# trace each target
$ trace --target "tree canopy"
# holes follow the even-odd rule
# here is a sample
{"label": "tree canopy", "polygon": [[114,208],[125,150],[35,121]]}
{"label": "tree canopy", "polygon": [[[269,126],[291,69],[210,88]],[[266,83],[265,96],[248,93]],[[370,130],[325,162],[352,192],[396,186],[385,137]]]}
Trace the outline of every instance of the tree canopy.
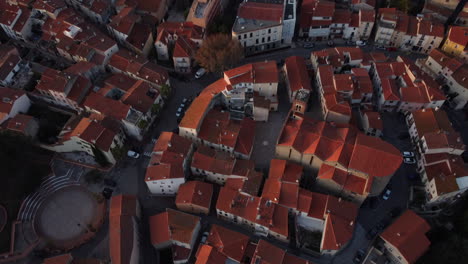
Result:
{"label": "tree canopy", "polygon": [[243,49],[239,42],[231,37],[231,35],[223,34],[216,34],[210,36],[205,40],[195,56],[196,61],[205,69],[210,72],[220,72],[231,68],[238,62],[242,59],[243,55]]}

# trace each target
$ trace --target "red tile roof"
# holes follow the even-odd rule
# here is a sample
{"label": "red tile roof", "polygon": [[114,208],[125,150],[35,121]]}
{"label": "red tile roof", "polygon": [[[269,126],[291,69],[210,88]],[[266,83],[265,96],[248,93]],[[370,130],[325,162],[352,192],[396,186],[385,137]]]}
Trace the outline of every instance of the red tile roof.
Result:
{"label": "red tile roof", "polygon": [[298,184],[302,175],[303,166],[285,160],[273,159],[270,161],[269,178],[279,180],[283,182],[287,182],[294,183]]}
{"label": "red tile roof", "polygon": [[149,222],[151,237],[151,242],[153,246],[157,246],[168,241],[191,245],[193,237],[197,235],[200,217],[195,216],[175,210],[170,209],[166,209],[166,212],[155,215],[149,217]]}
{"label": "red tile roof", "polygon": [[195,264],[215,264],[224,263],[228,260],[226,256],[222,254],[213,247],[209,245],[203,244],[202,243],[196,254],[196,260]]}
{"label": "red tile roof", "polygon": [[257,2],[242,2],[239,7],[237,16],[246,19],[259,20],[281,22],[283,17],[283,4],[277,4]]}
{"label": "red tile roof", "polygon": [[251,263],[255,263],[276,264],[282,264],[286,253],[285,251],[269,243],[264,240],[259,240],[258,244],[253,257]]}
{"label": "red tile roof", "polygon": [[428,250],[430,243],[425,234],[430,230],[430,227],[426,221],[410,210],[407,210],[380,235],[386,241],[398,249],[408,263],[413,263]]}
{"label": "red tile roof", "polygon": [[69,264],[72,262],[73,258],[71,254],[69,253],[67,254],[59,255],[57,256],[44,259],[44,260],[43,264]]}
{"label": "red tile roof", "polygon": [[180,36],[177,40],[174,47],[173,53],[173,57],[175,58],[179,58],[184,57],[193,58],[195,55],[197,48],[197,47],[196,43],[189,39],[184,37],[185,36]]}
{"label": "red tile roof", "polygon": [[375,11],[373,10],[359,10],[360,20],[362,22],[374,22],[375,20]]}
{"label": "red tile roof", "polygon": [[[306,28],[314,25],[314,22],[323,22],[327,23],[327,26],[331,24],[331,19],[335,11],[335,3],[330,1],[307,0],[303,0],[301,7],[300,20],[300,24],[301,28]],[[330,20],[317,20],[319,19],[314,20],[313,17],[328,17]]]}
{"label": "red tile roof", "polygon": [[194,205],[205,208],[210,209],[211,201],[213,193],[213,184],[197,181],[189,181],[179,186],[175,202],[177,206],[185,204]]}
{"label": "red tile roof", "polygon": [[453,27],[450,27],[447,38],[451,41],[456,43],[462,46],[466,46],[468,42],[468,29],[465,27],[455,26],[451,26]]}
{"label": "red tile roof", "polygon": [[222,227],[218,225],[212,225],[206,243],[211,246],[224,255],[236,261],[241,262],[243,258],[245,252],[249,241],[249,236],[244,235],[226,228]]}
{"label": "red tile roof", "polygon": [[288,57],[285,61],[286,77],[290,85],[291,92],[294,92],[299,90],[304,89],[308,91],[312,91],[311,86],[311,81],[308,74],[304,58],[299,56],[294,56]]}
{"label": "red tile roof", "polygon": [[112,197],[110,205],[109,218],[109,244],[110,256],[112,263],[123,264],[131,262],[133,246],[138,241],[134,241],[134,237],[135,227],[133,217],[136,217],[139,209],[136,196],[130,195],[118,195]]}
{"label": "red tile roof", "polygon": [[83,104],[84,106],[100,113],[106,116],[109,116],[121,120],[126,118],[130,110],[130,106],[122,103],[122,102],[114,100],[110,98],[106,97],[92,91],[86,98]]}
{"label": "red tile roof", "polygon": [[159,24],[157,30],[158,34],[155,42],[160,41],[167,45],[168,44],[166,40],[167,36],[171,35],[174,38],[175,35],[179,37],[183,36],[189,39],[194,40],[200,40],[204,39],[204,29],[196,25],[191,22],[164,22]]}

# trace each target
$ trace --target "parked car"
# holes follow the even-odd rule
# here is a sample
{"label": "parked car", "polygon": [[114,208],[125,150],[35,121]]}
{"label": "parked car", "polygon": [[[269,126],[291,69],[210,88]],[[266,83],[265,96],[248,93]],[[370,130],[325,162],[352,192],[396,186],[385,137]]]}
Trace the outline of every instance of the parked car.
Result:
{"label": "parked car", "polygon": [[413,158],[405,157],[404,159],[404,163],[407,164],[415,164],[416,162],[417,161]]}
{"label": "parked car", "polygon": [[179,118],[181,118],[183,114],[183,108],[181,107],[179,107],[176,113],[176,117]]}
{"label": "parked car", "polygon": [[384,193],[382,197],[384,201],[385,200],[388,200],[390,196],[392,191],[390,190],[392,189],[387,188]]}
{"label": "parked car", "polygon": [[357,251],[353,260],[354,263],[361,263],[365,255],[365,251],[361,249]]}
{"label": "parked car", "polygon": [[200,242],[202,244],[204,244],[206,242],[208,235],[209,237],[209,232],[204,232],[202,235]]}
{"label": "parked car", "polygon": [[349,40],[347,42],[346,40],[346,45],[351,45],[352,46],[356,44],[356,42]]}
{"label": "parked car", "polygon": [[206,72],[207,71],[203,68],[200,68],[200,70],[199,68],[195,74],[195,78],[197,79],[200,79]]}
{"label": "parked car", "polygon": [[113,190],[109,188],[104,188],[102,192],[102,194],[104,197],[104,198],[108,200],[109,199],[112,197]]}
{"label": "parked car", "polygon": [[117,183],[115,181],[111,179],[105,178],[104,180],[104,184],[107,186],[112,187],[116,187]]}
{"label": "parked car", "polygon": [[136,159],[140,157],[140,154],[134,151],[130,150],[127,152],[128,157],[134,158]]}
{"label": "parked car", "polygon": [[408,158],[412,158],[414,157],[414,153],[409,151],[403,151],[402,153],[403,157]]}
{"label": "parked car", "polygon": [[335,45],[336,44],[332,41],[328,41],[327,43],[328,47],[329,45],[330,47]]}
{"label": "parked car", "polygon": [[376,49],[382,50],[386,50],[387,49],[383,46],[376,46]]}
{"label": "parked car", "polygon": [[303,47],[307,49],[313,48],[315,45],[312,43],[308,42],[304,44]]}
{"label": "parked car", "polygon": [[401,213],[401,208],[397,207],[393,208],[389,213],[389,216],[393,218],[399,216]]}
{"label": "parked car", "polygon": [[150,157],[151,159],[152,152],[144,152],[144,154],[143,155],[147,157]]}
{"label": "parked car", "polygon": [[388,46],[387,51],[391,51],[391,52],[399,50],[395,47],[389,47]]}
{"label": "parked car", "polygon": [[356,41],[356,45],[359,46],[366,46],[367,44],[367,42],[363,41]]}
{"label": "parked car", "polygon": [[157,142],[157,138],[152,138],[152,143],[156,143]]}

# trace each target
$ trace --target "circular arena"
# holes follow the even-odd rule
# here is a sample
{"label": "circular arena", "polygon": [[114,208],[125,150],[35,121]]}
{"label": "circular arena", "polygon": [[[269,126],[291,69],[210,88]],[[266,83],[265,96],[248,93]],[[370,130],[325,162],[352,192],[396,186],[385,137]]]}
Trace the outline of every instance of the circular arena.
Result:
{"label": "circular arena", "polygon": [[70,186],[61,189],[49,195],[41,204],[34,218],[34,227],[39,237],[47,241],[48,246],[56,249],[67,250],[77,246],[92,238],[97,230],[103,222],[105,210],[105,202],[89,191],[85,188],[80,186]]}

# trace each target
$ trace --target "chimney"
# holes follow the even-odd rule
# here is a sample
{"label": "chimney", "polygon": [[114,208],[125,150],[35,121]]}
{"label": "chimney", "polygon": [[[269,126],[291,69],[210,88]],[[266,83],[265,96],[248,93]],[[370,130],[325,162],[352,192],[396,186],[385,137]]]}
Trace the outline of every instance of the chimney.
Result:
{"label": "chimney", "polygon": [[398,232],[396,235],[400,237],[402,235]]}
{"label": "chimney", "polygon": [[203,193],[199,190],[198,189],[197,194],[201,196]]}

